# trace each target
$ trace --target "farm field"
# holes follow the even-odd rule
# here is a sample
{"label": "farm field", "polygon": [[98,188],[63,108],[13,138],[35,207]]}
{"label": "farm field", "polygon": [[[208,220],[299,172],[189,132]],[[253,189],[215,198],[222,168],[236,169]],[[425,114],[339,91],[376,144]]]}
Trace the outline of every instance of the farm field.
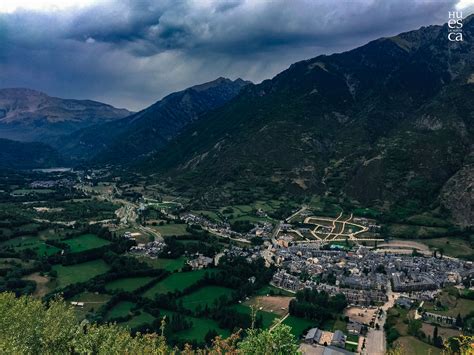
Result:
{"label": "farm field", "polygon": [[182,291],[195,283],[204,277],[204,275],[210,270],[200,270],[174,273],[159,282],[153,287],[144,293],[144,296],[148,298],[153,298],[157,294],[165,294],[169,292]]}
{"label": "farm field", "polygon": [[170,236],[177,235],[175,236],[185,235],[189,235],[189,234],[186,230],[187,225],[185,224],[177,224],[172,223],[168,224],[164,224],[163,226],[159,226],[153,227],[163,236]]}
{"label": "farm field", "polygon": [[25,236],[11,239],[1,243],[0,247],[5,248],[13,248],[17,252],[28,249],[34,250],[38,256],[48,256],[53,255],[59,252],[60,250],[59,248],[46,244],[43,240],[38,237],[32,236]]}
{"label": "farm field", "polygon": [[[442,249],[444,254],[449,256],[461,258],[466,257],[472,254],[472,249],[471,245],[469,241],[462,238],[456,237],[443,237],[441,238],[422,239],[422,243],[433,249]],[[474,241],[474,236],[471,236],[471,240]]]}
{"label": "farm field", "polygon": [[123,325],[130,328],[135,328],[141,326],[145,324],[151,324],[154,320],[155,318],[147,312],[141,311],[141,313],[133,317],[129,320],[126,322],[120,323]]}
{"label": "farm field", "polygon": [[79,319],[84,319],[87,313],[98,309],[110,300],[112,296],[106,294],[102,294],[89,292],[85,292],[74,296],[68,301],[71,302],[73,301],[78,302],[83,302],[85,306],[81,308],[79,307],[75,307],[76,314]]}
{"label": "farm field", "polygon": [[[183,330],[173,334],[174,339],[178,339],[192,341],[203,342],[208,331],[213,329],[217,331],[217,333],[223,336],[224,338],[230,336],[230,331],[220,328],[218,324],[213,320],[205,318],[199,318],[188,316],[184,316],[187,320],[192,322],[193,326],[189,329]],[[166,316],[171,317],[175,312],[170,311],[166,310],[160,310],[160,317]]]}
{"label": "farm field", "polygon": [[85,234],[80,236],[65,240],[64,241],[65,244],[69,245],[71,252],[80,252],[97,248],[111,244],[108,240],[103,239],[94,234]]}
{"label": "farm field", "polygon": [[233,291],[228,288],[217,286],[207,286],[199,289],[191,293],[180,298],[182,302],[184,307],[190,310],[195,311],[199,306],[202,308],[207,307],[205,306],[211,307],[220,297],[225,296],[228,298],[232,296]]}
{"label": "farm field", "polygon": [[26,261],[22,260],[19,258],[0,258],[0,269],[9,269],[15,266],[15,265],[19,265],[24,268],[33,265],[33,261]]}
{"label": "farm field", "polygon": [[139,260],[146,263],[150,266],[157,269],[163,269],[172,272],[180,270],[185,264],[186,263],[186,259],[184,257],[180,257],[176,259],[163,259],[165,258],[152,259],[148,257],[138,256],[136,256]]}
{"label": "farm field", "polygon": [[122,278],[109,282],[105,285],[105,289],[108,291],[122,290],[128,292],[132,292],[139,288],[143,286],[154,279],[150,276],[145,276],[143,277],[132,277]]}
{"label": "farm field", "polygon": [[[256,316],[257,317],[262,317],[262,321],[264,329],[265,328],[269,328],[273,323],[275,319],[279,318],[277,315],[272,313],[257,309]],[[248,306],[240,304],[237,304],[230,307],[230,308],[240,313],[246,314],[251,316],[252,312],[251,308]]]}
{"label": "farm field", "polygon": [[36,272],[22,277],[23,280],[27,280],[34,281],[36,284],[36,288],[34,292],[33,291],[33,296],[38,297],[42,297],[44,296],[51,291],[52,291],[52,283],[50,279],[46,276],[42,276],[39,272]]}
{"label": "farm field", "polygon": [[248,306],[253,306],[260,310],[268,312],[271,314],[275,314],[279,316],[285,316],[288,312],[290,300],[294,297],[276,296],[256,296],[251,298],[244,303]]}
{"label": "farm field", "polygon": [[113,319],[118,317],[122,317],[127,316],[136,305],[135,303],[127,301],[122,301],[118,303],[111,309],[110,309],[106,316],[106,320]]}
{"label": "farm field", "polygon": [[61,265],[54,265],[51,269],[57,272],[57,288],[61,288],[67,286],[71,284],[80,282],[84,282],[94,277],[107,272],[110,268],[102,259],[98,259],[79,264],[65,266]]}

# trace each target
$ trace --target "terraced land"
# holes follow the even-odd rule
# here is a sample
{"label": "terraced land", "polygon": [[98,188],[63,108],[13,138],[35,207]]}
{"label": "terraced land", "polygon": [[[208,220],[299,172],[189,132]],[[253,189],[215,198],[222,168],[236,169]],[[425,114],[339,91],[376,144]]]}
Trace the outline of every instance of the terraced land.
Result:
{"label": "terraced land", "polygon": [[132,292],[148,283],[154,279],[150,276],[145,276],[143,277],[130,277],[118,279],[113,281],[109,282],[104,286],[107,291],[111,291],[122,290],[128,292]]}
{"label": "terraced land", "polygon": [[212,307],[214,303],[221,297],[224,296],[228,298],[232,296],[233,292],[231,289],[223,287],[217,286],[207,286],[201,288],[196,291],[184,296],[180,298],[185,308],[194,311],[200,306],[202,310],[205,306]]}
{"label": "terraced land", "polygon": [[69,245],[71,252],[75,253],[98,248],[107,245],[112,244],[107,240],[103,239],[94,234],[86,234],[70,239],[64,240],[65,244]]}
{"label": "terraced land", "polygon": [[54,265],[51,269],[57,272],[57,278],[56,282],[57,288],[62,288],[71,284],[80,282],[84,282],[94,277],[107,272],[110,268],[102,259],[99,259],[79,264],[65,266],[61,265]]}

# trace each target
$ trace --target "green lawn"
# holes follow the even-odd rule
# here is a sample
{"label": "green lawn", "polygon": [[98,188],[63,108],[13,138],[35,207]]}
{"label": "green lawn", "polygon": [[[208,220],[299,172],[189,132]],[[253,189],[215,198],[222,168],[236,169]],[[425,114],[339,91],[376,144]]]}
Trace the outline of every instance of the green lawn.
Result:
{"label": "green lawn", "polygon": [[[276,314],[260,310],[257,310],[256,316],[258,317],[262,316],[263,326],[264,328],[268,328],[273,324],[274,320],[279,317]],[[239,304],[237,304],[230,307],[230,308],[235,310],[240,313],[247,314],[251,316],[251,308],[245,305]]]}
{"label": "green lawn", "polygon": [[107,245],[112,244],[107,240],[103,239],[94,234],[85,234],[71,239],[63,240],[64,243],[70,246],[71,252],[80,252],[97,248]]}
{"label": "green lawn", "polygon": [[337,330],[339,330],[345,333],[347,333],[347,323],[344,321],[339,320],[341,319],[337,319],[335,320],[331,320],[324,322],[324,323],[321,329],[333,332]]}
{"label": "green lawn", "polygon": [[284,324],[289,326],[292,328],[292,332],[295,336],[299,338],[303,333],[306,329],[311,328],[315,326],[315,323],[309,320],[292,316],[287,317],[283,323]]}
{"label": "green lawn", "polygon": [[57,272],[57,287],[60,288],[67,286],[71,284],[80,282],[84,282],[96,276],[107,272],[111,268],[101,259],[95,260],[79,264],[71,265],[67,266],[59,265],[54,265],[51,269]]}
{"label": "green lawn", "polygon": [[150,266],[157,269],[163,269],[172,272],[180,270],[185,264],[187,260],[183,257],[182,257],[175,259],[166,259],[162,258],[154,259],[147,257],[138,256],[137,258],[141,261],[146,263]]}
{"label": "green lawn", "polygon": [[132,277],[122,278],[109,282],[105,286],[106,291],[122,290],[128,292],[132,292],[139,288],[143,286],[154,279],[150,276],[145,276],[143,277]]}
{"label": "green lawn", "polygon": [[190,310],[195,311],[198,306],[205,307],[206,305],[211,308],[214,304],[220,297],[225,296],[229,299],[232,295],[233,291],[228,288],[217,286],[208,286],[200,288],[196,291],[179,299],[183,302],[184,307]]}
{"label": "green lawn", "polygon": [[148,298],[154,298],[155,295],[160,293],[165,294],[169,292],[182,291],[195,283],[199,280],[203,278],[206,273],[211,271],[203,269],[194,271],[174,273],[156,284],[156,285],[144,293],[144,296]]}
{"label": "green lawn", "polygon": [[123,317],[128,315],[136,305],[135,303],[127,301],[122,301],[118,303],[111,309],[110,309],[106,316],[107,320],[119,317]]}

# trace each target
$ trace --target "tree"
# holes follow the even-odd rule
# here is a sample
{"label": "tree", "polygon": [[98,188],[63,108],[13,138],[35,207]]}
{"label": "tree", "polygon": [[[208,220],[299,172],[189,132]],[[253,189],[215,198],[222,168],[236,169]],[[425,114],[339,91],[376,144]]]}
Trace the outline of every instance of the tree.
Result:
{"label": "tree", "polygon": [[422,322],[419,320],[410,320],[408,326],[408,328],[407,333],[418,338],[420,330],[422,327]]}
{"label": "tree", "polygon": [[205,336],[205,340],[206,344],[212,344],[213,340],[218,336],[218,334],[215,329],[210,329]]}
{"label": "tree", "polygon": [[0,293],[0,328],[2,332],[0,339],[0,353],[9,354],[65,354],[76,353],[80,354],[91,353],[153,353],[157,354],[164,353],[167,349],[164,339],[155,334],[147,335],[138,334],[134,337],[125,329],[116,325],[91,325],[78,323],[73,308],[60,299],[56,299],[50,302],[48,306],[44,305],[41,301],[27,296],[17,298],[11,293]]}
{"label": "tree", "polygon": [[455,325],[460,328],[462,328],[463,324],[463,321],[461,316],[459,312],[456,318]]}
{"label": "tree", "polygon": [[298,345],[295,338],[291,332],[291,328],[282,324],[280,324],[275,326],[272,330],[249,329],[247,337],[239,344],[239,349],[242,354],[269,355],[279,354],[278,355],[293,354],[297,353]]}
{"label": "tree", "polygon": [[443,342],[442,338],[438,335],[438,328],[436,325],[433,331],[433,335],[432,342],[433,340],[433,345],[437,347],[441,347],[443,346]]}

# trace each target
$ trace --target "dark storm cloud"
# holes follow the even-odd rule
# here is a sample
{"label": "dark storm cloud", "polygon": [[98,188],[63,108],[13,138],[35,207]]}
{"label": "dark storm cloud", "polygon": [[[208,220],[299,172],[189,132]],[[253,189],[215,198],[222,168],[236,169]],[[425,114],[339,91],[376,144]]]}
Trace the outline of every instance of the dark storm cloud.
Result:
{"label": "dark storm cloud", "polygon": [[240,77],[258,82],[274,75],[296,61],[355,47],[376,38],[447,21],[448,11],[454,10],[457,1],[404,1],[396,0],[374,1],[370,0],[346,1],[325,0],[317,1],[273,1],[239,0],[219,1],[201,0],[193,1],[105,0],[87,8],[50,12],[35,12],[23,10],[0,15],[0,87],[23,86],[39,89],[58,96],[68,97],[91,98],[138,110],[168,93],[221,76]]}

